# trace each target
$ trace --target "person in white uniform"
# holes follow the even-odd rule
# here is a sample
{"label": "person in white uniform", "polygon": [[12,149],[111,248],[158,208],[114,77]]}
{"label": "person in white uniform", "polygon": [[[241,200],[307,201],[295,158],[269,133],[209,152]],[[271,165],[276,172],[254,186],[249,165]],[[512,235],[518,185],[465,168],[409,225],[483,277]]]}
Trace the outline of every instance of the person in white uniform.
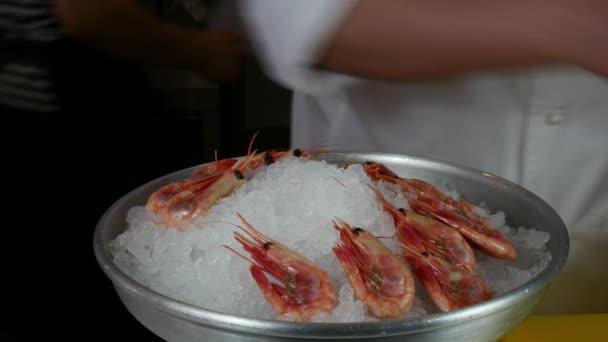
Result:
{"label": "person in white uniform", "polygon": [[292,146],[309,147],[329,140],[343,150],[385,152],[416,155],[463,164],[495,174],[522,185],[547,201],[560,215],[568,227],[571,240],[571,250],[565,267],[549,289],[537,313],[583,313],[608,312],[607,290],[608,270],[603,264],[608,258],[608,80],[608,8],[604,0],[569,1],[565,0],[514,1],[371,0],[241,0],[240,10],[250,37],[265,69],[273,79],[294,91],[292,114]]}

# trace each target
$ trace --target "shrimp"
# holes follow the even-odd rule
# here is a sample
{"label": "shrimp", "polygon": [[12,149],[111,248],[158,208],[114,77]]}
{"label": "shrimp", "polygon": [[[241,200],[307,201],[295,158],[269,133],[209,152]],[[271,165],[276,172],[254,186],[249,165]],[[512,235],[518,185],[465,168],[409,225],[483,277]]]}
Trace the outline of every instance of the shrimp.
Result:
{"label": "shrimp", "polygon": [[[185,181],[169,184],[160,188],[151,195],[147,203],[146,207],[157,214],[161,212],[161,208],[166,207],[168,201],[182,191],[199,192],[205,189],[214,182],[219,180],[225,173],[233,171],[236,164],[244,162],[248,157],[235,158],[219,160],[205,165],[198,169]],[[257,153],[249,156],[246,170],[251,170],[255,169],[263,165],[268,165],[287,156],[292,155],[299,157],[311,158],[311,152],[296,149],[287,151],[269,151]],[[243,168],[241,174],[245,171]]]}
{"label": "shrimp", "polygon": [[[251,139],[247,155],[241,158],[234,158],[218,160],[216,151],[216,161],[202,166],[184,181],[166,185],[155,191],[149,198],[146,204],[147,209],[157,214],[160,218],[158,224],[163,225],[175,226],[179,228],[191,223],[197,213],[195,197],[199,204],[206,202],[199,197],[215,195],[207,201],[211,206],[220,198],[231,192],[230,188],[236,189],[244,179],[243,173],[247,165],[252,163],[256,153],[251,151],[253,143],[257,135],[257,131]],[[224,193],[214,193],[214,190],[224,189]],[[237,183],[230,186],[225,186],[232,183]]]}
{"label": "shrimp", "polygon": [[377,199],[382,205],[385,211],[392,216],[397,229],[404,225],[410,226],[417,234],[424,249],[432,254],[460,267],[463,267],[470,272],[474,272],[475,266],[475,254],[464,238],[455,230],[433,219],[418,214],[412,211],[401,208],[398,209],[386,200],[382,194],[378,189],[368,185],[371,190],[375,193]]}
{"label": "shrimp", "polygon": [[439,203],[417,200],[410,203],[411,208],[421,214],[435,219],[453,228],[483,252],[497,258],[510,260],[516,258],[516,250],[510,241],[499,231],[492,227],[484,225],[457,214],[447,209]]}
{"label": "shrimp", "polygon": [[[324,152],[316,149],[324,146],[319,146],[309,150],[304,150],[299,148],[291,149],[276,149],[259,152],[254,154],[249,164],[249,169],[256,169],[259,167],[272,164],[278,161],[286,158],[290,156],[307,159],[311,159],[315,155]],[[256,132],[253,137],[249,147],[250,152],[253,141],[259,132]]]}
{"label": "shrimp", "polygon": [[243,157],[219,160],[201,167],[186,180],[181,182],[169,184],[159,189],[150,196],[146,205],[147,209],[157,214],[159,218],[157,226],[182,228],[192,223],[197,217],[204,216],[217,201],[229,195],[246,182],[245,173],[254,170],[264,165],[268,165],[290,156],[300,157],[308,159],[320,152],[312,150],[293,149],[289,150],[273,150],[261,152],[252,151],[252,146],[257,133],[251,139],[247,155]]}
{"label": "shrimp", "polygon": [[146,204],[146,208],[150,211],[155,213],[159,213],[161,209],[165,206],[169,200],[179,193],[193,185],[189,182],[181,182],[168,184],[155,191],[149,198]]}
{"label": "shrimp", "polygon": [[474,252],[470,246],[460,233],[436,220],[416,213],[410,210],[401,209],[398,210],[403,214],[405,222],[411,225],[422,239],[426,249],[436,256],[441,258],[459,267],[462,267],[470,272],[474,272],[476,261]]}
{"label": "shrimp", "polygon": [[340,241],[333,249],[357,297],[362,302],[368,313],[380,318],[395,318],[407,313],[412,307],[415,296],[415,287],[412,275],[407,267],[400,258],[384,245],[372,234],[360,228],[353,228],[347,223],[340,219],[334,219],[333,224],[335,229],[339,231]]}
{"label": "shrimp", "polygon": [[[336,302],[334,287],[327,273],[296,252],[291,250],[275,240],[268,238],[257,230],[239,214],[237,214],[246,227],[241,228],[249,237],[235,231],[235,238],[253,258],[249,259],[228,246],[225,247],[250,262],[250,273],[264,296],[278,314],[294,319],[298,321],[310,321],[316,314],[324,312],[330,313],[335,308]],[[266,275],[273,277],[278,282],[271,282]]]}
{"label": "shrimp", "polygon": [[286,158],[290,156],[307,159],[311,159],[315,155],[322,152],[311,150],[304,150],[297,148],[296,149],[282,150],[277,149],[273,150],[264,151],[259,153],[255,155],[251,163],[250,168],[254,169],[264,165],[269,165]]}
{"label": "shrimp", "polygon": [[[269,150],[255,153],[250,159],[248,167],[251,170],[257,169],[258,167],[271,164],[290,156],[299,157],[307,159],[313,158],[311,157],[318,152],[299,149],[281,150]],[[246,157],[235,158],[219,160],[201,167],[187,180],[190,182],[195,182],[225,171]]]}
{"label": "shrimp", "polygon": [[493,294],[483,281],[463,267],[459,267],[443,259],[434,255],[427,249],[427,245],[418,235],[412,225],[408,224],[406,220],[400,219],[396,225],[398,239],[403,252],[403,257],[411,266],[433,301],[441,311],[445,312],[477,303],[491,298]]}
{"label": "shrimp", "polygon": [[208,179],[208,178],[228,170],[242,159],[236,158],[230,158],[228,159],[216,160],[215,162],[207,164],[201,167],[188,178],[186,182],[196,182],[202,180]]}
{"label": "shrimp", "polygon": [[493,294],[483,281],[471,273],[429,253],[415,248],[410,244],[405,242],[400,245],[404,252],[404,257],[412,267],[433,301],[441,311],[445,312],[475,304],[492,298]]}
{"label": "shrimp", "polygon": [[398,185],[404,193],[413,193],[417,197],[409,200],[410,207],[418,213],[435,219],[456,230],[483,252],[494,257],[504,259],[516,259],[516,251],[512,243],[499,231],[490,224],[488,220],[482,217],[477,213],[472,205],[464,200],[457,201],[443,193],[430,184],[421,180],[401,178],[385,166],[375,162],[365,162],[364,167],[365,172],[375,181],[383,180]]}
{"label": "shrimp", "polygon": [[200,180],[204,180],[217,175],[222,174],[230,170],[236,164],[243,161],[245,159],[249,158],[251,165],[255,157],[255,151],[253,156],[251,152],[253,144],[259,132],[258,130],[252,137],[250,141],[247,154],[245,157],[224,159],[218,160],[217,155],[217,149],[215,152],[215,161],[202,166],[187,179],[187,182],[196,182]]}
{"label": "shrimp", "polygon": [[247,170],[250,159],[246,158],[238,162],[228,171],[214,175],[203,180],[193,183],[167,200],[164,204],[157,209],[157,214],[160,220],[157,224],[164,226],[169,226],[177,228],[182,228],[190,224],[197,218],[203,216],[221,199],[232,193],[246,182],[243,173]]}

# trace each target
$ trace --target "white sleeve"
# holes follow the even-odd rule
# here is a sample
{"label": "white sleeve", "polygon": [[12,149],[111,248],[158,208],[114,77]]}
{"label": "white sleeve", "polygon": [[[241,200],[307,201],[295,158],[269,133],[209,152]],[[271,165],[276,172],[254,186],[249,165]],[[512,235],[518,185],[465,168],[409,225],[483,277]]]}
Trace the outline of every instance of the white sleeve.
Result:
{"label": "white sleeve", "polygon": [[287,87],[299,92],[311,94],[328,93],[342,88],[358,80],[348,75],[315,69],[314,64],[318,61],[334,31],[357,0],[240,0],[239,4],[242,17],[247,31],[262,65],[271,78]]}

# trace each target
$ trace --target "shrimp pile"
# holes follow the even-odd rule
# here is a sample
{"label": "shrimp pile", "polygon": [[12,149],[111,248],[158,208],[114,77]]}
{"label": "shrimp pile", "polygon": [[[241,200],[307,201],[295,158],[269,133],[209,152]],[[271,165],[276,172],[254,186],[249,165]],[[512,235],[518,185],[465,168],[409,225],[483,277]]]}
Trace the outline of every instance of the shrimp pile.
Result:
{"label": "shrimp pile", "polygon": [[157,190],[149,197],[146,208],[158,216],[156,223],[159,226],[181,229],[191,224],[197,219],[203,218],[210,209],[221,199],[230,195],[246,182],[245,174],[262,166],[271,164],[289,156],[305,158],[312,158],[314,151],[303,151],[299,149],[287,150],[275,150],[260,152],[250,150],[257,134],[252,139],[246,157],[219,160],[203,166],[197,170],[185,181],[169,184]]}
{"label": "shrimp pile", "polygon": [[371,161],[364,163],[365,172],[375,181],[384,181],[398,185],[404,193],[411,193],[416,197],[408,202],[414,210],[421,214],[435,219],[453,228],[484,252],[497,258],[512,259],[516,258],[516,252],[511,242],[506,239],[496,228],[492,227],[488,221],[480,216],[471,204],[464,200],[457,201],[446,195],[430,184],[421,180],[401,178],[382,164]]}
{"label": "shrimp pile", "polygon": [[[503,260],[513,260],[518,256],[514,245],[467,201],[454,199],[427,182],[417,179],[402,178],[380,163],[371,161],[362,164],[350,164],[343,166],[344,170],[357,165],[369,181],[363,190],[371,195],[371,199],[390,221],[393,236],[376,236],[373,226],[355,225],[337,214],[324,224],[335,233],[336,240],[323,257],[335,259],[352,292],[367,314],[378,319],[397,318],[406,315],[412,308],[418,291],[425,291],[438,310],[445,312],[469,306],[493,298],[494,292],[476,273],[476,250],[492,258]],[[254,226],[242,213],[236,212],[239,223],[224,222],[238,228],[231,236],[238,246],[229,246],[227,241],[222,246],[249,266],[249,275],[266,301],[278,315],[296,321],[309,321],[320,315],[332,314],[338,303],[333,277],[314,260],[306,257],[298,251],[299,246],[291,246],[264,233],[264,225]],[[252,171],[288,158],[309,160],[319,152],[296,149],[290,150],[252,151],[251,144],[245,157],[219,160],[199,168],[186,180],[161,187],[150,196],[144,208],[155,216],[154,224],[159,229],[176,228],[176,232],[185,231],[206,216],[221,199],[227,198],[250,180]],[[389,197],[390,192],[407,200],[407,207],[394,206]],[[346,189],[354,186],[342,184],[336,177],[332,178]],[[423,288],[416,288],[416,277]]]}
{"label": "shrimp pile", "polygon": [[[332,221],[333,226],[339,233],[339,241],[333,249],[357,298],[362,302],[368,314],[381,318],[395,318],[404,315],[412,307],[415,296],[415,287],[412,274],[406,264],[410,265],[439,309],[445,312],[475,304],[491,298],[493,293],[480,278],[475,275],[475,255],[465,236],[483,251],[497,258],[511,259],[515,257],[515,249],[509,241],[476,212],[470,204],[463,200],[457,202],[426,182],[400,178],[386,167],[377,163],[367,162],[363,168],[371,179],[388,181],[399,186],[405,192],[412,192],[415,196],[409,203],[412,209],[395,208],[378,189],[368,185],[382,207],[393,219],[402,254],[401,258],[388,248],[374,235],[359,227],[353,227],[339,217]],[[301,320],[308,320],[320,311],[330,311],[335,305],[335,294],[326,273],[292,251],[259,233],[240,216],[253,233],[249,233],[261,247],[253,248],[253,244],[236,232],[236,238],[253,256],[251,272],[265,296],[278,313]],[[284,285],[272,284],[265,276],[263,272],[271,275]],[[313,294],[313,300],[307,299],[307,294]],[[435,204],[435,210],[431,209],[429,203]],[[316,305],[315,301],[323,302],[322,306]]]}

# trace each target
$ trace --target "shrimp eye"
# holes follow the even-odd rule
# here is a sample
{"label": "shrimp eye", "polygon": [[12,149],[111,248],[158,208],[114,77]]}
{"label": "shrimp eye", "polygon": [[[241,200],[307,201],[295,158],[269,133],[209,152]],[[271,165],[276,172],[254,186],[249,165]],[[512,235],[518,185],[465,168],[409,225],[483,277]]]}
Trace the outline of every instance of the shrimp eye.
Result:
{"label": "shrimp eye", "polygon": [[294,156],[297,157],[301,157],[302,153],[300,149],[295,149],[293,153]]}
{"label": "shrimp eye", "polygon": [[269,152],[265,152],[264,157],[264,161],[266,165],[268,165],[274,163],[274,160],[271,153]]}
{"label": "shrimp eye", "polygon": [[399,212],[403,213],[404,215],[406,212],[404,208],[399,208],[399,210],[398,208]]}
{"label": "shrimp eye", "polygon": [[244,179],[244,177],[242,173],[238,170],[237,170],[233,172],[235,173],[234,174],[236,178],[240,180]]}
{"label": "shrimp eye", "polygon": [[429,253],[425,251],[421,253],[424,257],[428,257],[429,255]]}
{"label": "shrimp eye", "polygon": [[357,235],[359,235],[359,234],[364,232],[365,231],[361,228],[357,228],[359,227],[355,228],[354,228],[352,232]]}
{"label": "shrimp eye", "polygon": [[368,161],[367,161],[363,164],[368,165],[374,165],[374,162]]}
{"label": "shrimp eye", "polygon": [[265,244],[264,242],[263,248],[265,249],[269,249],[270,247],[273,243],[271,242],[266,242]]}

